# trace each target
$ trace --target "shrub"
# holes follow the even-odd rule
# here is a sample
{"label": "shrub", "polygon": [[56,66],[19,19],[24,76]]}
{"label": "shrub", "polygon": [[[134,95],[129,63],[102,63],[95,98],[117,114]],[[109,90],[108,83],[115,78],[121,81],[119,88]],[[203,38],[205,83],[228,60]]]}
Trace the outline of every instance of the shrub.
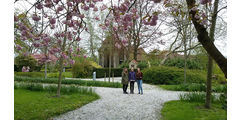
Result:
{"label": "shrub", "polygon": [[[184,59],[182,58],[175,58],[173,59],[168,59],[164,64],[164,65],[169,66],[181,68],[184,68]],[[187,68],[190,69],[203,69],[202,65],[196,60],[194,59],[187,59],[186,63],[187,61]]]}
{"label": "shrub", "polygon": [[77,61],[73,66],[72,69],[72,73],[74,78],[86,78],[91,76],[92,74],[93,67],[92,67],[88,61],[85,61],[81,63],[82,62]]}
{"label": "shrub", "polygon": [[120,68],[126,68],[124,67],[128,68],[129,66],[128,62],[124,62],[120,64],[119,67]]}
{"label": "shrub", "polygon": [[[180,100],[182,101],[197,102],[203,102],[204,104],[206,97],[206,93],[202,92],[192,92],[190,93],[184,93],[179,95]],[[219,98],[216,96],[212,94],[211,97],[211,102],[219,102]]]}
{"label": "shrub", "polygon": [[137,66],[138,67],[142,70],[148,67],[148,66],[147,62],[139,62]]}
{"label": "shrub", "polygon": [[[160,87],[168,90],[179,91],[193,91],[202,92],[206,91],[206,84],[202,83],[203,84],[190,83],[189,84],[185,84],[173,85],[161,85]],[[220,93],[225,91],[223,90],[225,90],[227,86],[226,85],[222,85],[218,84],[217,85],[213,85],[212,88],[212,92],[216,92]]]}
{"label": "shrub", "polygon": [[31,56],[30,55],[28,56],[20,55],[16,57],[15,60],[15,69],[17,72],[21,72],[22,71],[22,67],[25,66],[29,66],[30,68],[30,72],[35,71],[40,71],[41,67],[42,66],[37,66],[37,60]]}
{"label": "shrub", "polygon": [[[59,72],[55,72],[57,73],[48,73],[47,76],[49,78],[58,78],[59,76]],[[72,73],[70,72],[62,72],[62,74],[63,78],[68,77],[69,78],[73,77]]]}
{"label": "shrub", "polygon": [[[184,82],[184,70],[182,69],[177,68],[173,67],[159,66],[161,67],[155,67],[147,68],[142,71],[143,73],[143,81],[147,83],[158,84],[180,84]],[[201,71],[193,70],[187,70],[187,83],[205,83],[206,75],[205,77],[205,72]]]}
{"label": "shrub", "polygon": [[14,75],[19,76],[32,77],[44,77],[44,73],[40,72],[15,72]]}
{"label": "shrub", "polygon": [[223,89],[223,93],[221,94],[219,100],[220,98],[220,103],[222,104],[222,108],[226,110],[227,108],[227,87],[224,87]]}
{"label": "shrub", "polygon": [[[96,71],[96,76],[97,78],[101,78],[105,77],[105,73],[106,73],[106,77],[109,77],[109,69],[107,68],[97,68],[99,69],[95,69],[92,71]],[[111,68],[110,76],[112,77],[112,76],[114,72],[114,77],[121,77],[123,69],[121,68]]]}

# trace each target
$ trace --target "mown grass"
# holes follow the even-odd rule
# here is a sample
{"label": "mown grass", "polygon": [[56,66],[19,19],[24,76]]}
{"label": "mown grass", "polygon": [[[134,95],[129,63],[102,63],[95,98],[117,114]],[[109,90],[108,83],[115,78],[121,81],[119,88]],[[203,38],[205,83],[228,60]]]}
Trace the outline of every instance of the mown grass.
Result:
{"label": "mown grass", "polygon": [[202,106],[204,106],[204,103],[198,102],[179,101],[178,101],[170,101],[166,103],[165,103],[161,111],[162,118],[160,119],[163,120],[226,120],[227,118],[227,111],[221,108],[221,104],[217,103],[216,104],[212,104],[212,108],[210,109],[206,109]]}
{"label": "mown grass", "polygon": [[[62,82],[62,84],[73,84],[83,86],[87,86],[104,87],[121,88],[122,86],[122,84],[117,82],[111,82],[95,81],[79,80],[69,80],[63,79]],[[38,78],[26,77],[14,76],[14,81],[20,82],[24,82],[39,83],[43,83],[56,84],[58,83],[58,79],[56,78],[48,78],[46,79],[42,78]]]}
{"label": "mown grass", "polygon": [[[171,85],[159,85],[159,87],[167,90],[178,91],[189,91],[194,92],[192,91],[202,92],[206,91],[206,86],[205,84],[201,84],[191,83],[192,84],[187,84]],[[227,87],[227,85],[215,84],[217,85],[213,85],[212,88],[212,92],[224,92],[224,91]]]}
{"label": "mown grass", "polygon": [[[14,119],[17,120],[45,120],[50,118],[61,114],[78,108],[82,106],[99,98],[99,96],[98,95],[94,93],[90,94],[84,94],[90,92],[77,93],[79,92],[66,91],[67,88],[66,88],[62,90],[66,92],[62,92],[61,97],[54,97],[57,93],[52,91],[47,91],[50,89],[41,89],[38,85],[34,86],[36,87],[30,86],[24,88],[23,86],[19,87],[19,85],[17,89],[14,89]],[[31,89],[36,91],[27,90],[26,88]]]}

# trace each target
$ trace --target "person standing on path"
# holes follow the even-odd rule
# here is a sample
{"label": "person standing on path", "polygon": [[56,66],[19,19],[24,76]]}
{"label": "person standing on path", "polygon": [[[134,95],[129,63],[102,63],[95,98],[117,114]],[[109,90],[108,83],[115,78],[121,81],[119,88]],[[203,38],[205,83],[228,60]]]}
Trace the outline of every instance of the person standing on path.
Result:
{"label": "person standing on path", "polygon": [[129,74],[130,88],[130,94],[134,94],[134,83],[136,79],[136,75],[134,71],[134,68],[131,68],[131,72],[130,70]]}
{"label": "person standing on path", "polygon": [[143,94],[142,83],[143,74],[140,70],[140,68],[138,68],[136,73],[136,77],[138,88],[138,94],[140,94],[140,91],[142,95]]}
{"label": "person standing on path", "polygon": [[122,74],[122,79],[121,83],[123,84],[123,94],[129,94],[127,93],[128,81],[128,69],[126,68],[124,68]]}

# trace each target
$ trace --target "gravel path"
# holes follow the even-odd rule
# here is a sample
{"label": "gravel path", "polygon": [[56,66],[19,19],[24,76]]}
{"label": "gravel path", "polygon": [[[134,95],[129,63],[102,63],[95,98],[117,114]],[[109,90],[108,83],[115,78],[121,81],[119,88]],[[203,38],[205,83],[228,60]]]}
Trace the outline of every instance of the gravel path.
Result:
{"label": "gravel path", "polygon": [[[135,94],[123,94],[122,89],[120,88],[110,88],[96,87],[96,91],[101,97],[100,99],[86,105],[78,109],[68,112],[52,119],[56,120],[156,120],[160,119],[160,109],[161,109],[164,102],[172,100],[179,100],[178,95],[183,92],[166,91],[155,86],[146,84],[143,84],[143,95],[136,94],[137,93],[138,93],[136,82],[135,84],[135,88],[134,92]],[[129,91],[129,86],[128,88],[128,93]]]}

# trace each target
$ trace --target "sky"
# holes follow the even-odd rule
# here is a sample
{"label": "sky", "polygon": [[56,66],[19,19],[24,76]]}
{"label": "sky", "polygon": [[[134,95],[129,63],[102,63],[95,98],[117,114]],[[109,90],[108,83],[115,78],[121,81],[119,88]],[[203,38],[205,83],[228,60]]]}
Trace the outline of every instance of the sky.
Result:
{"label": "sky", "polygon": [[[147,53],[154,49],[164,50],[168,49],[168,47],[173,40],[174,39],[170,39],[171,36],[166,36],[159,38],[165,40],[166,44],[164,45],[154,44],[148,47],[144,48],[144,49]],[[224,56],[227,56],[227,35],[226,33],[225,37],[221,37],[216,39],[215,42],[214,42],[216,46]],[[32,3],[36,0],[27,0],[31,2],[26,2],[20,1],[14,4],[14,8],[20,9],[20,11],[25,11],[32,6],[28,3]],[[80,36],[83,38],[80,42],[81,47],[88,49],[89,43],[87,42],[89,37],[89,34],[85,32]],[[227,10],[224,10],[219,13],[219,14],[224,21],[227,21]],[[93,27],[99,31],[96,32],[100,34],[98,35],[101,36],[103,31],[99,29],[101,29],[102,28],[98,28],[99,22],[98,22],[94,24],[95,26]],[[110,4],[109,1],[110,0],[104,0],[103,2],[108,5]],[[162,25],[160,29],[162,30],[168,26]],[[100,13],[106,15],[107,13],[106,9],[104,12],[105,13]],[[99,47],[101,46],[99,45],[98,45]],[[98,54],[97,52],[96,54]]]}

